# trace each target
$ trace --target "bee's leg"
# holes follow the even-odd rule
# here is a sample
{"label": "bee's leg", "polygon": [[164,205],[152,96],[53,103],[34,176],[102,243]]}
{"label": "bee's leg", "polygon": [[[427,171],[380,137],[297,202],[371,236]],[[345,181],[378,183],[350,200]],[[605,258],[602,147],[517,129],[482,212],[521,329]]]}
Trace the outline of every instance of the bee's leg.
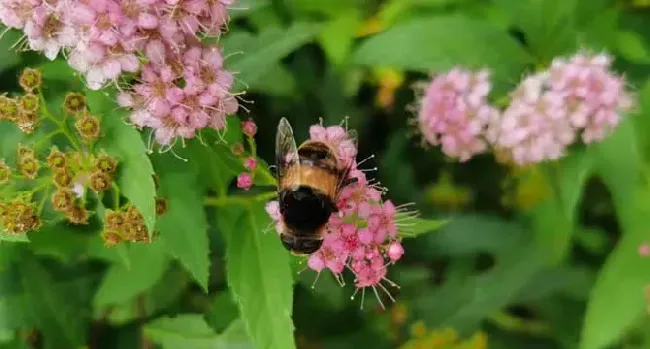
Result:
{"label": "bee's leg", "polygon": [[332,213],[338,213],[339,211],[338,207],[337,206],[333,201],[329,200],[328,201],[328,205]]}
{"label": "bee's leg", "polygon": [[270,165],[268,168],[269,172],[271,173],[273,177],[277,179],[278,175],[277,166],[275,165]]}
{"label": "bee's leg", "polygon": [[354,177],[350,178],[347,178],[342,182],[341,187],[343,188],[356,183],[358,182],[358,178]]}

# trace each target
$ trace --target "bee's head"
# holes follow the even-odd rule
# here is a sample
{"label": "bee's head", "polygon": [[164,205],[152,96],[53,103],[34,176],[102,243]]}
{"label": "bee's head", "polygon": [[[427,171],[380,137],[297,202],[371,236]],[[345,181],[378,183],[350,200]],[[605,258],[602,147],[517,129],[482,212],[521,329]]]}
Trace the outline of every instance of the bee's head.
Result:
{"label": "bee's head", "polygon": [[306,255],[311,254],[319,250],[323,243],[323,239],[317,236],[298,236],[291,234],[287,233],[283,233],[279,236],[283,246],[293,254],[302,255]]}

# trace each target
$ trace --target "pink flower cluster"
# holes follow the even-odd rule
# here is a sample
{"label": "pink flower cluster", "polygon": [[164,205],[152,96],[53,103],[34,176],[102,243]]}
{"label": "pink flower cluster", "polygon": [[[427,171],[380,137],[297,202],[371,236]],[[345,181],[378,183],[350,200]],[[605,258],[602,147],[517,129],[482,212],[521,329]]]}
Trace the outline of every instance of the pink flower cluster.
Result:
{"label": "pink flower cluster", "polygon": [[168,145],[175,137],[192,138],[197,130],[208,126],[218,129],[225,127],[225,115],[236,112],[238,105],[237,100],[229,93],[233,80],[232,75],[223,69],[223,57],[217,47],[204,47],[199,39],[204,35],[218,35],[229,19],[227,9],[235,0],[0,0],[0,19],[6,26],[24,31],[29,49],[43,52],[52,61],[62,51],[66,51],[69,64],[83,75],[89,88],[96,90],[111,82],[116,82],[122,74],[141,72],[137,84],[120,94],[119,101],[122,106],[132,109],[131,121],[137,126],[155,128],[155,138],[161,145]]}
{"label": "pink flower cluster", "polygon": [[496,148],[506,152],[515,163],[521,164],[536,163],[546,160],[556,160],[563,156],[565,149],[575,140],[575,130],[572,128],[565,112],[565,100],[563,95],[544,86],[548,73],[539,73],[528,77],[522,81],[513,94],[510,104],[503,112],[498,120],[493,124],[487,137]]}
{"label": "pink flower cluster", "polygon": [[623,77],[615,75],[610,72],[612,58],[606,54],[591,55],[580,53],[567,60],[560,58],[554,60],[550,69],[547,83],[550,89],[556,91],[564,96],[567,116],[572,126],[580,132],[583,142],[588,144],[602,140],[620,123],[620,113],[630,111],[634,105],[632,95],[625,90],[626,83]]}
{"label": "pink flower cluster", "polygon": [[[400,259],[404,252],[397,235],[397,227],[399,219],[405,213],[396,208],[391,201],[382,201],[382,189],[367,179],[365,173],[358,168],[355,158],[357,154],[356,144],[343,127],[339,126],[326,127],[315,125],[310,128],[310,139],[326,142],[339,152],[340,166],[352,166],[348,177],[357,179],[356,183],[349,185],[341,190],[335,202],[340,212],[332,215],[327,224],[322,247],[308,258],[308,267],[318,272],[328,269],[339,279],[346,268],[352,271],[355,276],[355,284],[358,290],[367,287],[379,287],[390,295],[382,284],[382,280],[393,286],[396,286],[386,278],[388,262],[394,262]],[[270,201],[265,208],[274,221],[277,232],[281,233],[285,230],[277,201]]]}
{"label": "pink flower cluster", "polygon": [[441,145],[443,153],[462,162],[466,161],[476,154],[481,153],[487,150],[487,144],[482,136],[488,124],[498,114],[497,110],[488,104],[487,96],[491,88],[488,71],[482,71],[475,73],[457,68],[455,68],[444,74],[436,76],[424,89],[424,95],[421,100],[418,121],[419,126],[426,141],[433,145]]}
{"label": "pink flower cluster", "polygon": [[474,73],[456,68],[446,74],[435,77],[429,84],[421,100],[418,116],[419,128],[425,140],[432,145],[442,144],[442,150],[446,155],[463,161],[487,149],[487,144],[517,164],[523,165],[561,158],[578,137],[586,144],[602,140],[613,131],[620,121],[621,114],[629,111],[633,105],[632,95],[626,91],[625,80],[611,71],[611,57],[605,54],[593,54],[579,52],[571,57],[553,59],[550,69],[525,77],[512,93],[509,105],[501,111],[489,106],[486,101],[489,90],[489,83],[485,72]]}

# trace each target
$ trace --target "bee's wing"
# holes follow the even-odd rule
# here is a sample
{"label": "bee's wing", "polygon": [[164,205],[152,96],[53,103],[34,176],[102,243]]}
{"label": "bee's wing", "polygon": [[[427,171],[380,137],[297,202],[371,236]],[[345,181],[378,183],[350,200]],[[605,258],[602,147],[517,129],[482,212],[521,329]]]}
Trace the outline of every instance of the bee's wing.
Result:
{"label": "bee's wing", "polygon": [[281,180],[286,172],[286,169],[293,165],[299,165],[299,160],[296,143],[294,137],[292,128],[287,119],[283,117],[280,121],[277,129],[276,138],[276,163],[278,182]]}

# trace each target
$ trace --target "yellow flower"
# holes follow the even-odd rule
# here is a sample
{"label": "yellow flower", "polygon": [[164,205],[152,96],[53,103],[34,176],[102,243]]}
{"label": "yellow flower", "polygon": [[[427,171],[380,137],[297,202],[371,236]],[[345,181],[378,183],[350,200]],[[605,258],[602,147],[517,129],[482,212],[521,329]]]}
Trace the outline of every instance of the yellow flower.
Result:
{"label": "yellow flower", "polygon": [[458,186],[453,182],[453,178],[449,172],[446,171],[441,173],[440,179],[426,190],[426,196],[429,201],[435,205],[445,209],[454,210],[460,209],[466,207],[471,202],[472,198],[471,190],[465,187]]}
{"label": "yellow flower", "polygon": [[405,82],[404,73],[398,70],[389,68],[377,68],[374,72],[374,74],[379,86],[379,90],[375,99],[375,103],[380,107],[386,109],[392,107],[394,102],[395,91]]}
{"label": "yellow flower", "polygon": [[456,347],[455,349],[488,349],[488,339],[486,334],[481,332],[476,332],[473,336]]}
{"label": "yellow flower", "polygon": [[370,17],[363,22],[357,31],[356,34],[357,37],[362,37],[377,33],[384,29],[384,25],[380,19],[376,17]]}
{"label": "yellow flower", "polygon": [[[468,339],[464,341],[460,339],[458,334],[453,328],[445,328],[433,330],[427,332],[423,322],[419,321],[413,324],[411,330],[412,334],[412,338],[408,341],[400,346],[399,349],[487,349],[487,337],[484,333],[478,332]],[[421,331],[425,331],[423,334]]]}
{"label": "yellow flower", "polygon": [[533,166],[522,168],[512,168],[510,177],[506,179],[502,185],[505,192],[502,198],[504,204],[513,206],[524,211],[531,210],[550,195],[552,189],[546,177],[539,167]]}

